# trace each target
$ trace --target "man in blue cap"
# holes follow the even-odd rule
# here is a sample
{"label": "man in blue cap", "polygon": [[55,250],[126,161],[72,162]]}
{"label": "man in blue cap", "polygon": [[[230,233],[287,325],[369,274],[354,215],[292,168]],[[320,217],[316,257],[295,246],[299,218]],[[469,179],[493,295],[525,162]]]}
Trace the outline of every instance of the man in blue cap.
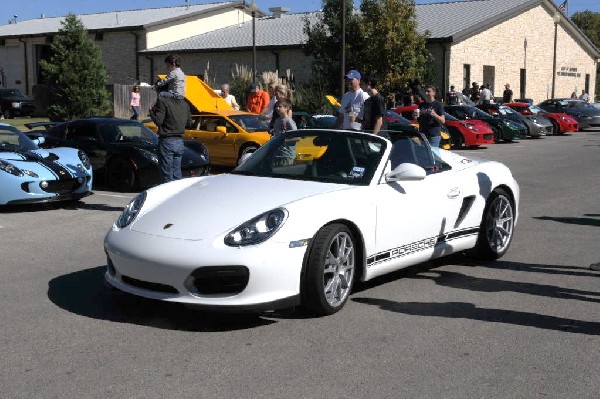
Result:
{"label": "man in blue cap", "polygon": [[341,104],[335,126],[335,128],[340,128],[350,130],[361,130],[363,117],[364,117],[364,104],[369,95],[361,89],[360,85],[361,79],[361,74],[356,70],[350,70],[345,77],[348,90],[342,97],[340,102]]}

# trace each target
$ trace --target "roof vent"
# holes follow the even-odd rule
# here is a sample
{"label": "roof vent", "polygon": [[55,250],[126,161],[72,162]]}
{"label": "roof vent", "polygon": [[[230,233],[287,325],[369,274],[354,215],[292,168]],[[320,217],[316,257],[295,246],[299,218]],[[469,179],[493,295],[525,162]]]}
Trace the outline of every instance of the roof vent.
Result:
{"label": "roof vent", "polygon": [[280,18],[282,14],[288,13],[290,9],[289,8],[279,7],[272,7],[268,9],[270,10],[269,11],[273,13],[273,18]]}

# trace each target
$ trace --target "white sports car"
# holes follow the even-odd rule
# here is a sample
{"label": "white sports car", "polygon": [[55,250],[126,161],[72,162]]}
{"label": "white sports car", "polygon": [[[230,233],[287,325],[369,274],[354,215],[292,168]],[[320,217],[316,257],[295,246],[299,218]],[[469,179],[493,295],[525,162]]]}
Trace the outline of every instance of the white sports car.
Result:
{"label": "white sports car", "polygon": [[108,258],[105,279],[113,287],[139,296],[220,310],[273,309],[302,305],[315,314],[332,314],[344,306],[356,280],[366,281],[383,274],[435,258],[466,250],[475,257],[493,259],[503,256],[511,243],[517,218],[519,188],[509,169],[501,163],[467,158],[448,151],[433,149],[419,133],[389,132],[388,138],[360,132],[325,130],[297,130],[274,137],[229,174],[186,179],[155,187],[138,195],[124,210],[106,236],[104,245]]}

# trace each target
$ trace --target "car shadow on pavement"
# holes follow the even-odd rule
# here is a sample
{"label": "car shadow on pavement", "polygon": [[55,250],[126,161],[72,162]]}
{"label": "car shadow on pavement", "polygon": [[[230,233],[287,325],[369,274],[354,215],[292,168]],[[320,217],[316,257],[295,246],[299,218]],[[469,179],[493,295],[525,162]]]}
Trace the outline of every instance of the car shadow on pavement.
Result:
{"label": "car shadow on pavement", "polygon": [[534,219],[543,220],[549,220],[568,224],[583,225],[587,226],[600,227],[600,219],[595,219],[587,217],[558,217],[542,216],[537,217],[533,217]]}
{"label": "car shadow on pavement", "polygon": [[61,209],[70,210],[88,210],[111,211],[122,211],[124,207],[117,207],[104,204],[92,204],[79,201],[66,201],[64,202],[53,202],[37,204],[10,205],[2,206],[0,208],[0,213],[26,213],[52,211]]}
{"label": "car shadow on pavement", "polygon": [[215,313],[189,309],[179,304],[169,303],[142,298],[122,292],[111,290],[104,285],[104,278],[105,266],[99,266],[56,277],[48,283],[48,297],[55,305],[72,313],[91,318],[131,324],[141,325],[163,329],[204,332],[213,332],[239,330],[257,327],[277,322],[265,318],[255,313]]}
{"label": "car shadow on pavement", "polygon": [[375,306],[387,311],[409,315],[433,317],[458,318],[531,327],[573,333],[591,335],[600,335],[600,323],[569,319],[526,312],[500,309],[482,308],[468,302],[444,302],[438,303],[416,302],[397,302],[384,299],[362,297],[351,299],[355,302]]}

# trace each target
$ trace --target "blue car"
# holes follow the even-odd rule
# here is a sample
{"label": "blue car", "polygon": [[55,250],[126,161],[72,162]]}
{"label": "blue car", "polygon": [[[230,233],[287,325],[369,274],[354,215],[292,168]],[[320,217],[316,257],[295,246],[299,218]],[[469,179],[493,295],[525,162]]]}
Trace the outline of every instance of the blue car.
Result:
{"label": "blue car", "polygon": [[13,126],[0,122],[0,205],[7,205],[68,200],[76,200],[91,194],[92,182],[92,169],[89,159],[83,151],[64,147],[45,150],[37,146],[43,142],[43,138],[32,140]]}

